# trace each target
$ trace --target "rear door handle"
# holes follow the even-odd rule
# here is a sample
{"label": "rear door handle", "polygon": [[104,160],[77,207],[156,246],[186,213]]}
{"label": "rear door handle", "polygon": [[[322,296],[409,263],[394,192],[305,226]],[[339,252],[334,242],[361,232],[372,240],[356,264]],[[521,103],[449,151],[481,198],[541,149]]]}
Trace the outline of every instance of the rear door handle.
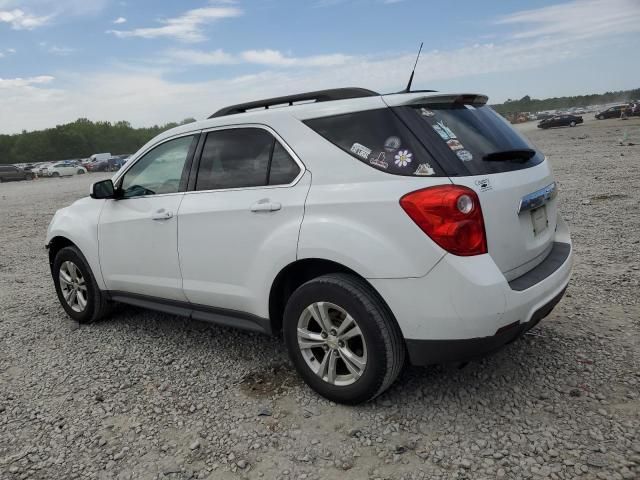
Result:
{"label": "rear door handle", "polygon": [[268,212],[277,211],[281,209],[281,204],[277,202],[261,201],[254,203],[251,207],[251,212]]}
{"label": "rear door handle", "polygon": [[162,209],[157,211],[151,216],[152,220],[162,221],[171,219],[173,217],[173,213],[170,211],[166,211]]}

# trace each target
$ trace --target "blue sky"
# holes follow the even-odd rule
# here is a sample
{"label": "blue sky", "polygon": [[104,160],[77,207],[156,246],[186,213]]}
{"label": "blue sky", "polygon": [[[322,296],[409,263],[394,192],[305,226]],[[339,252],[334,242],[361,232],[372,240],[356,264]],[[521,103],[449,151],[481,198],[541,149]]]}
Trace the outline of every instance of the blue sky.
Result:
{"label": "blue sky", "polygon": [[0,0],[0,134],[42,128],[85,117],[95,120],[128,120],[137,126],[173,121],[191,116],[202,118],[225,104],[302,91],[343,86],[361,86],[389,93],[405,86],[420,41],[426,42],[413,87],[486,93],[494,103],[527,95],[542,97],[588,93],[640,87],[640,65],[637,48],[640,44],[640,0],[514,0],[456,1],[404,0],[185,0],[181,1],[57,0]]}

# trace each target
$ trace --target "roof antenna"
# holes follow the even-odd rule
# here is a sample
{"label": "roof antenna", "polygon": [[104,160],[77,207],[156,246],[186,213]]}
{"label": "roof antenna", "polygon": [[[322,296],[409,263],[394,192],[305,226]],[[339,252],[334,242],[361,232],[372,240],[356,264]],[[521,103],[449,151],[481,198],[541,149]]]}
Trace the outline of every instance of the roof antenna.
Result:
{"label": "roof antenna", "polygon": [[403,93],[408,93],[410,92],[416,68],[420,57],[421,51],[423,47],[423,42],[421,42],[419,50],[414,66],[413,70],[406,88]]}

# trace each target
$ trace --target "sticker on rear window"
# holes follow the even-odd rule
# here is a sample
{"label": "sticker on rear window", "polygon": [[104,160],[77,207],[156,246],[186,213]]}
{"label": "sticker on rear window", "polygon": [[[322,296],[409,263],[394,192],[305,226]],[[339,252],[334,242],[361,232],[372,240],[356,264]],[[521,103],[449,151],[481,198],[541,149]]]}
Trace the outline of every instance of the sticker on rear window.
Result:
{"label": "sticker on rear window", "polygon": [[443,140],[447,140],[450,138],[446,132],[437,124],[432,125],[433,128]]}
{"label": "sticker on rear window", "polygon": [[388,164],[385,160],[385,154],[384,152],[380,152],[378,156],[378,157],[369,159],[369,163],[372,165],[381,168],[386,169],[388,168]]}
{"label": "sticker on rear window", "polygon": [[457,137],[453,131],[445,124],[443,120],[441,120],[434,124],[434,128],[437,126],[442,130],[447,137],[447,138],[442,137],[446,140],[447,139],[456,139]]}
{"label": "sticker on rear window", "polygon": [[384,145],[385,150],[390,151],[392,151],[398,149],[401,145],[401,141],[399,137],[395,136],[391,136],[386,139]]}
{"label": "sticker on rear window", "polygon": [[460,150],[456,152],[456,154],[461,161],[470,161],[473,159],[473,155],[467,150]]}
{"label": "sticker on rear window", "polygon": [[446,142],[450,149],[454,151],[464,149],[464,147],[458,140],[454,139],[451,139]]}
{"label": "sticker on rear window", "polygon": [[431,165],[427,163],[424,163],[419,165],[414,173],[414,175],[421,176],[430,176],[435,174],[435,172]]}
{"label": "sticker on rear window", "polygon": [[435,113],[432,111],[424,107],[420,109],[420,111],[421,115],[427,117],[431,117],[435,116]]}
{"label": "sticker on rear window", "polygon": [[395,160],[394,162],[398,167],[402,167],[402,168],[407,166],[411,163],[413,154],[407,150],[403,150],[398,152],[395,156]]}
{"label": "sticker on rear window", "polygon": [[366,160],[369,156],[371,154],[372,150],[358,143],[354,143],[351,148],[351,152]]}

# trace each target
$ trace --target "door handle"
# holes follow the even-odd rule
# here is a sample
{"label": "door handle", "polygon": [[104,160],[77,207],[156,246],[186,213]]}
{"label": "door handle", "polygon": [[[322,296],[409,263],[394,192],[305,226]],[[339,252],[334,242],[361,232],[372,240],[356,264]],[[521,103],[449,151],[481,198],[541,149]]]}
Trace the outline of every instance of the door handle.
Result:
{"label": "door handle", "polygon": [[173,213],[170,211],[166,211],[163,209],[157,211],[151,216],[152,220],[156,220],[159,221],[171,219],[173,217]]}
{"label": "door handle", "polygon": [[251,212],[268,212],[277,211],[281,209],[281,204],[277,202],[261,201],[254,203],[251,207]]}

